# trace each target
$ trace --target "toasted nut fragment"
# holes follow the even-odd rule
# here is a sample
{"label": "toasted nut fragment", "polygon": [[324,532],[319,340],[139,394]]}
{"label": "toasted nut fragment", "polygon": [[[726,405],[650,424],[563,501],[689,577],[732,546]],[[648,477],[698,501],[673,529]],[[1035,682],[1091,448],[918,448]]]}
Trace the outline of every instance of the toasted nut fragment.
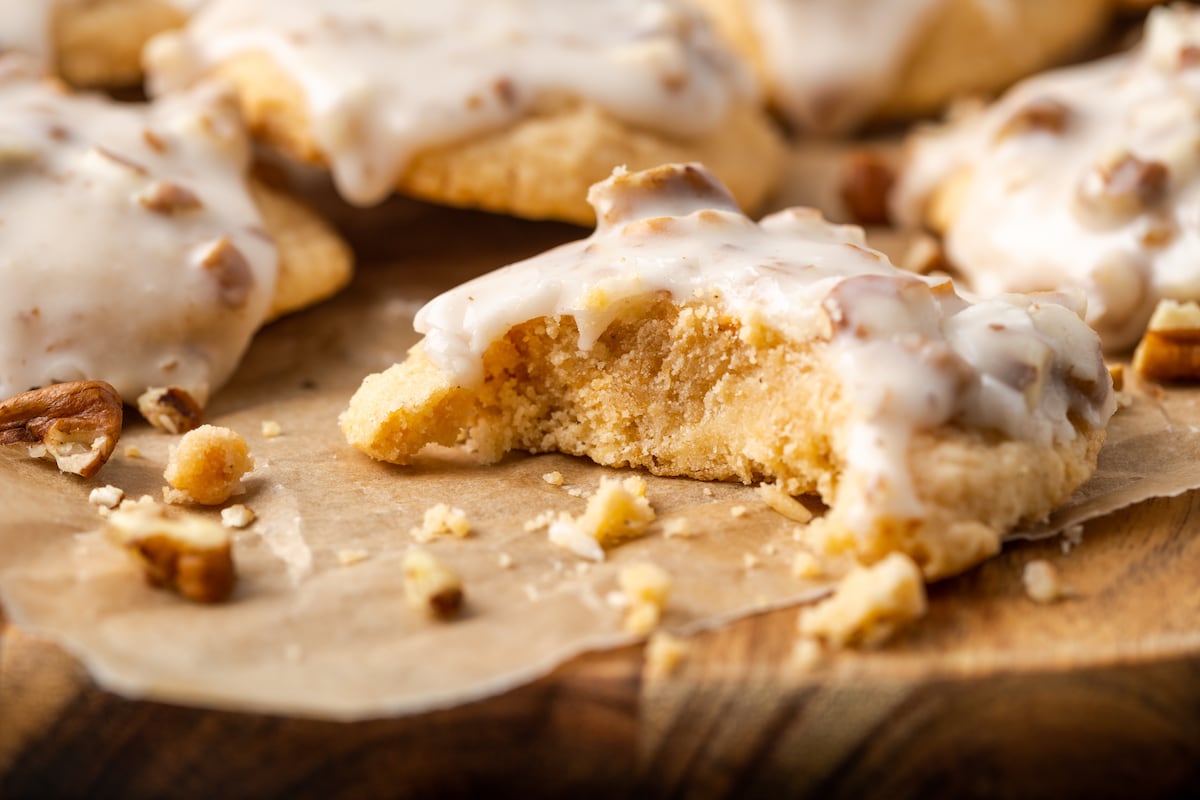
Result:
{"label": "toasted nut fragment", "polygon": [[769,484],[765,483],[757,487],[757,492],[767,505],[781,515],[793,521],[802,523],[809,522],[813,516],[812,512],[797,500],[786,492],[777,484]]}
{"label": "toasted nut fragment", "polygon": [[1112,381],[1114,391],[1120,391],[1124,389],[1124,365],[1119,363],[1115,363],[1106,365]]}
{"label": "toasted nut fragment", "polygon": [[1052,603],[1062,598],[1063,594],[1063,588],[1057,571],[1053,565],[1044,560],[1038,559],[1027,563],[1024,568],[1022,577],[1025,590],[1028,597],[1038,603],[1045,604]]}
{"label": "toasted nut fragment", "polygon": [[415,548],[407,552],[403,562],[404,582],[406,598],[411,606],[440,618],[447,618],[457,614],[463,603],[464,594],[460,577],[423,549]]}
{"label": "toasted nut fragment", "polygon": [[61,471],[91,477],[103,466],[111,455],[122,431],[123,411],[120,396],[112,386],[102,381],[82,381],[57,384],[22,393],[0,403],[0,444],[29,444],[31,456],[53,458]]}
{"label": "toasted nut fragment", "polygon": [[548,484],[554,486],[562,486],[564,482],[564,478],[561,472],[557,471],[551,471],[553,472],[546,473],[542,475],[542,480]]}
{"label": "toasted nut fragment", "polygon": [[186,598],[197,602],[212,603],[224,601],[232,594],[236,578],[229,531],[209,518],[154,504],[136,503],[114,510],[108,517],[106,532],[111,539],[126,549],[142,566],[146,580],[152,586],[172,589]]}
{"label": "toasted nut fragment", "polygon": [[1200,306],[1195,301],[1183,303],[1163,299],[1155,309],[1145,334],[1135,351],[1133,359],[1133,367],[1140,375],[1157,380],[1200,380]]}
{"label": "toasted nut fragment", "polygon": [[1071,109],[1061,101],[1051,98],[1041,98],[1030,102],[1016,111],[995,134],[995,141],[999,142],[1014,136],[1039,131],[1062,135],[1070,121]]}
{"label": "toasted nut fragment", "polygon": [[256,514],[251,508],[239,503],[222,509],[221,514],[221,523],[226,527],[240,529],[247,527],[255,520]]}
{"label": "toasted nut fragment", "polygon": [[157,181],[137,195],[138,202],[144,207],[151,211],[165,215],[169,215],[202,208],[203,204],[193,192],[184,187],[170,181]]}
{"label": "toasted nut fragment", "polygon": [[177,387],[151,387],[137,398],[138,410],[147,421],[155,427],[170,434],[181,434],[193,430],[203,422],[203,412],[199,403],[184,389]]}
{"label": "toasted nut fragment", "polygon": [[658,626],[669,596],[672,584],[670,576],[661,568],[651,562],[638,562],[623,568],[618,575],[618,584],[627,603],[627,611],[625,621],[625,630],[637,634],[648,634]]}
{"label": "toasted nut fragment", "polygon": [[227,237],[222,237],[214,243],[200,256],[199,263],[202,268],[214,276],[217,282],[221,302],[232,309],[240,308],[245,304],[255,280],[248,261],[238,248]]}
{"label": "toasted nut fragment", "polygon": [[168,499],[212,505],[220,504],[242,489],[241,479],[246,472],[253,468],[254,462],[247,444],[241,435],[227,428],[208,425],[204,425],[182,436],[177,446],[171,449],[164,476],[176,493],[171,493]]}
{"label": "toasted nut fragment", "polygon": [[869,646],[881,643],[900,627],[924,614],[926,607],[926,598],[920,569],[907,555],[893,553],[872,566],[855,568],[842,581],[833,596],[802,613],[799,622],[801,635],[822,640],[834,646],[858,644]]}
{"label": "toasted nut fragment", "polygon": [[1168,167],[1163,162],[1142,160],[1127,151],[1116,158],[1096,165],[1086,173],[1079,185],[1076,195],[1080,208],[1102,224],[1114,224],[1123,222],[1159,203],[1165,196],[1170,175]]}
{"label": "toasted nut fragment", "polygon": [[849,155],[841,185],[841,198],[854,221],[863,225],[886,225],[889,221],[888,197],[895,182],[895,170],[880,154],[867,150],[856,150]]}
{"label": "toasted nut fragment", "polygon": [[283,431],[281,426],[276,420],[263,420],[261,424],[261,434],[266,438],[276,438],[282,435]]}
{"label": "toasted nut fragment", "polygon": [[425,511],[422,526],[415,526],[410,529],[410,535],[418,542],[425,543],[432,541],[437,535],[451,535],[457,538],[465,538],[471,530],[471,525],[464,511],[459,508],[453,508],[443,503],[438,503]]}
{"label": "toasted nut fragment", "polygon": [[118,487],[111,485],[107,485],[102,487],[96,487],[90,491],[88,499],[89,503],[96,506],[101,509],[106,509],[110,510],[119,506],[125,498],[125,492]]}

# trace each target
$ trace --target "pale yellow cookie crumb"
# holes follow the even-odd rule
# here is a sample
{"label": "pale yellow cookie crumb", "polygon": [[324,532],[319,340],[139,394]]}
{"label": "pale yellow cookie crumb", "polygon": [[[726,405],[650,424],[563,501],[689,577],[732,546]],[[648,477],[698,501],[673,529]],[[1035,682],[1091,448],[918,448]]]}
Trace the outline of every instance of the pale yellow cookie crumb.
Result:
{"label": "pale yellow cookie crumb", "polygon": [[740,518],[744,516],[748,513],[747,507],[743,505],[736,505],[730,508],[730,515],[734,518]]}
{"label": "pale yellow cookie crumb", "polygon": [[714,496],[714,492],[711,487],[705,486],[702,490],[703,496],[710,497]]}
{"label": "pale yellow cookie crumb", "polygon": [[534,532],[541,529],[548,528],[554,521],[556,517],[555,512],[547,510],[540,513],[534,518],[523,523],[523,530],[526,532]]}
{"label": "pale yellow cookie crumb", "polygon": [[221,510],[221,521],[223,525],[230,528],[241,529],[250,525],[256,519],[256,513],[250,508],[243,504],[238,503]]}
{"label": "pale yellow cookie crumb", "polygon": [[345,549],[339,549],[336,553],[336,558],[340,566],[351,566],[362,562],[368,559],[369,555],[366,550],[358,548],[349,548]]}
{"label": "pale yellow cookie crumb", "polygon": [[759,558],[752,553],[746,552],[748,553],[743,553],[742,559],[743,569],[750,570],[757,568],[759,566],[760,562]]}
{"label": "pale yellow cookie crumb", "polygon": [[118,507],[125,498],[125,492],[118,487],[111,485],[104,485],[106,486],[93,488],[89,494],[88,498],[88,502],[102,510],[110,510]]}
{"label": "pale yellow cookie crumb", "polygon": [[254,460],[245,441],[240,434],[227,428],[210,425],[203,425],[181,436],[177,446],[171,448],[164,476],[172,489],[164,489],[164,497],[170,502],[194,502],[207,505],[221,504],[242,490],[241,478],[254,466]]}
{"label": "pale yellow cookie crumb", "polygon": [[511,555],[505,552],[503,552],[498,555],[497,562],[498,566],[502,569],[509,569],[514,565],[514,560]]}
{"label": "pale yellow cookie crumb", "polygon": [[1050,562],[1040,559],[1028,562],[1024,567],[1022,577],[1025,590],[1028,597],[1039,604],[1047,604],[1055,602],[1063,597],[1063,587],[1057,570]]}
{"label": "pale yellow cookie crumb", "polygon": [[564,477],[560,471],[552,471],[542,475],[542,480],[548,484],[554,486],[562,486],[564,482]]}
{"label": "pale yellow cookie crumb", "polygon": [[438,503],[425,511],[422,525],[410,528],[410,535],[417,541],[421,543],[427,543],[440,535],[450,535],[460,539],[465,537],[470,533],[471,525],[465,513],[462,509],[450,506],[444,503]]}
{"label": "pale yellow cookie crumb", "polygon": [[870,646],[881,643],[899,628],[923,615],[926,609],[926,597],[921,571],[911,558],[901,553],[892,553],[874,565],[855,568],[843,579],[833,596],[802,612],[799,621],[800,631],[804,636],[816,638],[835,646],[860,644]]}
{"label": "pale yellow cookie crumb", "polygon": [[687,642],[673,635],[663,632],[657,632],[652,635],[645,646],[645,676],[649,679],[661,679],[666,678],[673,674],[689,653],[690,647]]}
{"label": "pale yellow cookie crumb", "polygon": [[805,506],[774,483],[763,483],[755,490],[768,506],[785,517],[793,521],[803,523],[809,522],[814,516]]}
{"label": "pale yellow cookie crumb", "polygon": [[802,671],[809,671],[818,665],[824,656],[824,651],[819,641],[813,637],[802,636],[796,641],[791,654],[791,664]]}
{"label": "pale yellow cookie crumb", "polygon": [[274,420],[268,419],[261,422],[261,434],[266,438],[276,438],[282,435],[283,431],[280,423]]}
{"label": "pale yellow cookie crumb", "polygon": [[624,625],[627,631],[641,635],[647,634],[657,628],[671,591],[672,581],[667,572],[655,564],[648,562],[638,562],[622,568],[618,574],[618,585],[628,605]]}
{"label": "pale yellow cookie crumb", "polygon": [[792,574],[796,577],[802,579],[814,579],[820,577],[824,574],[824,569],[820,561],[812,554],[808,552],[802,551],[797,553],[793,558],[792,567]]}
{"label": "pale yellow cookie crumb", "polygon": [[663,534],[665,538],[687,538],[695,535],[695,531],[691,527],[689,521],[685,518],[680,517],[666,520],[663,529]]}
{"label": "pale yellow cookie crumb", "polygon": [[129,445],[125,447],[124,452],[125,456],[130,459],[141,459],[143,455],[142,451],[135,445]]}
{"label": "pale yellow cookie crumb", "polygon": [[598,561],[604,560],[604,549],[642,535],[656,516],[646,497],[646,482],[639,476],[631,476],[623,480],[602,476],[599,488],[589,499],[584,513],[577,518],[565,513],[559,514],[549,526],[549,538],[555,544],[583,557]]}
{"label": "pale yellow cookie crumb", "polygon": [[464,592],[460,576],[447,567],[426,550],[415,548],[406,553],[403,563],[404,589],[407,601],[411,607],[421,610],[435,617],[446,618],[457,614],[463,603]]}

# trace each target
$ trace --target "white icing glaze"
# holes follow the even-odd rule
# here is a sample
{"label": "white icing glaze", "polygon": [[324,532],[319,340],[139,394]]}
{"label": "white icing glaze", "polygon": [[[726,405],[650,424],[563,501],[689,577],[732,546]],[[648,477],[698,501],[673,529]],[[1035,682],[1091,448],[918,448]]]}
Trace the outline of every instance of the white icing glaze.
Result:
{"label": "white icing glaze", "polygon": [[30,66],[11,57],[0,60],[0,297],[0,397],[59,380],[106,379],[130,402],[148,386],[178,385],[203,402],[209,390],[226,380],[267,312],[274,290],[277,257],[243,181],[250,149],[232,102],[204,89],[149,106],[120,105],[98,97],[66,94],[50,83],[33,79]]}
{"label": "white icing glaze", "polygon": [[850,433],[847,470],[867,481],[879,503],[862,516],[888,509],[903,515],[920,514],[906,461],[912,432],[948,424],[999,431],[1010,437],[1044,443],[1068,441],[1078,435],[1069,415],[1101,428],[1116,407],[1097,338],[1073,309],[1047,298],[1004,296],[972,304],[955,293],[948,282],[898,272],[882,254],[867,248],[860,228],[830,225],[809,209],[792,209],[769,216],[757,224],[740,213],[713,177],[698,166],[669,166],[631,175],[619,170],[588,195],[600,221],[593,235],[477,278],[434,299],[418,312],[414,326],[425,335],[424,352],[466,387],[482,381],[482,354],[490,344],[522,321],[554,315],[573,315],[580,332],[579,346],[589,349],[630,297],[665,291],[681,303],[695,297],[719,304],[741,319],[762,321],[796,340],[831,337],[831,355],[858,416]]}
{"label": "white icing glaze", "polygon": [[157,94],[185,85],[214,66],[243,53],[266,53],[303,90],[313,137],[329,163],[340,192],[354,203],[369,204],[385,198],[414,155],[431,146],[446,144],[510,125],[543,99],[566,95],[589,99],[625,121],[673,136],[697,137],[719,126],[735,103],[756,102],[752,80],[697,14],[675,0],[541,0],[402,2],[391,0],[311,0],[301,5],[285,0],[215,0],[195,16],[185,31],[156,38],[146,51],[151,90]]}
{"label": "white icing glaze", "polygon": [[786,116],[802,128],[829,131],[845,130],[863,121],[890,93],[919,35],[942,0],[751,0],[751,13],[778,104]]}
{"label": "white icing glaze", "polygon": [[[1158,298],[1200,299],[1200,57],[1200,12],[1183,7],[1155,10],[1148,21],[1146,43],[1132,52],[1081,67],[1049,73],[1023,83],[985,111],[917,139],[893,204],[898,218],[917,224],[931,195],[945,181],[968,176],[953,194],[950,225],[945,234],[946,252],[980,294],[1076,287],[1088,293],[1088,321],[1099,330],[1107,349],[1130,347],[1141,334]],[[1021,126],[1022,112],[1059,103],[1061,124],[1046,119]],[[1121,161],[1128,154],[1138,161]]]}
{"label": "white icing glaze", "polygon": [[45,64],[51,60],[53,49],[50,39],[50,27],[52,12],[58,0],[4,0],[0,13],[0,53],[13,51],[25,53]]}

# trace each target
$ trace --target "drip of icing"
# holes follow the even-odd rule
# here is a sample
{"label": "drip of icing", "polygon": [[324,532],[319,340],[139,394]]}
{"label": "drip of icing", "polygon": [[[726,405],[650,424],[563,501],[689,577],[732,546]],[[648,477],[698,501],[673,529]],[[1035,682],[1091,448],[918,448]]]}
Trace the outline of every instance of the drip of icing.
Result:
{"label": "drip of icing", "polygon": [[950,282],[899,272],[881,254],[866,247],[859,227],[830,225],[811,209],[790,209],[755,223],[734,208],[723,188],[700,166],[665,166],[635,175],[618,170],[588,194],[601,223],[592,235],[470,281],[432,300],[418,312],[414,326],[425,335],[424,352],[466,387],[483,380],[482,356],[487,347],[518,323],[541,317],[571,315],[579,326],[579,347],[589,349],[630,297],[665,292],[681,303],[697,297],[716,303],[738,318],[763,321],[794,340],[829,339],[832,359],[857,416],[850,437],[847,468],[867,481],[878,505],[905,517],[920,511],[906,459],[913,432],[949,424],[999,431],[1010,437],[1046,444],[1074,439],[1073,416],[1102,427],[1116,406],[1096,335],[1080,320],[1078,298],[1007,296],[972,303],[955,293]]}
{"label": "drip of icing", "polygon": [[0,59],[0,282],[0,397],[56,381],[102,378],[131,400],[148,386],[179,386],[201,401],[229,376],[269,308],[276,276],[276,253],[243,182],[250,150],[235,109],[227,98],[202,89],[152,106],[121,105],[95,96],[68,94],[33,77],[29,65],[13,57]]}
{"label": "drip of icing", "polygon": [[1117,350],[1135,343],[1159,298],[1200,299],[1200,73],[1200,12],[1175,6],[1154,11],[1148,20],[1145,42],[1138,50],[1094,63],[1039,76],[1020,85],[987,110],[919,139],[893,202],[899,218],[917,224],[932,194],[948,182],[954,184],[945,241],[948,256],[981,294],[1075,287],[1088,293],[1088,322],[1098,329],[1107,348]]}
{"label": "drip of icing", "polygon": [[356,204],[371,204],[387,195],[412,158],[423,149],[503,128],[547,102],[561,102],[564,96],[589,99],[629,123],[677,137],[698,137],[720,125],[734,104],[757,102],[752,80],[698,14],[675,0],[606,0],[600,3],[545,0],[398,2],[391,0],[312,0],[301,5],[285,0],[215,0],[198,13],[185,31],[153,40],[146,55],[153,93],[161,93],[189,83],[212,67],[246,53],[267,53],[302,91],[313,134],[343,195]]}

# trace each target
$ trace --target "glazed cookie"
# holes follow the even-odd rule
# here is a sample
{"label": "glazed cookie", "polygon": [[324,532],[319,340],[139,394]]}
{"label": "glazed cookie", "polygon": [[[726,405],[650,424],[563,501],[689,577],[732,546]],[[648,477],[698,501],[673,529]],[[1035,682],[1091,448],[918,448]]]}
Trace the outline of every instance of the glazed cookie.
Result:
{"label": "glazed cookie", "polygon": [[925,223],[944,235],[945,253],[977,290],[984,294],[1077,287],[1088,293],[1088,321],[1099,331],[1108,350],[1127,349],[1138,340],[1159,298],[1200,299],[1200,107],[1200,11],[1181,6],[1155,10],[1148,19],[1144,43],[1133,51],[1098,62],[1033,78],[1017,87],[992,106],[915,137],[893,203],[895,216],[911,225]]}
{"label": "glazed cookie", "polygon": [[203,0],[12,0],[0,12],[0,51],[17,50],[33,55],[69,83],[81,87],[115,87],[135,85],[141,81],[141,53],[146,42],[155,34],[181,26],[189,15]]}
{"label": "glazed cookie", "polygon": [[214,72],[236,85],[249,124],[259,137],[300,160],[328,165],[342,195],[358,205],[377,203],[394,189],[431,201],[543,218],[589,223],[594,217],[583,199],[587,187],[619,164],[643,167],[678,159],[704,159],[747,207],[760,206],[776,175],[783,155],[779,136],[761,109],[753,79],[696,13],[671,0],[612,0],[608,2],[529,0],[482,6],[469,0],[422,4],[372,0],[350,4],[334,0],[315,0],[299,8],[285,0],[217,0],[200,11],[184,31],[155,39],[146,54],[152,92],[161,95]]}
{"label": "glazed cookie", "polygon": [[1114,0],[834,0],[693,0],[703,7],[734,46],[752,62],[766,84],[773,104],[798,128],[823,133],[843,133],[871,120],[904,119],[935,112],[958,95],[999,90],[1018,79],[1067,58],[1096,39],[1109,20]]}
{"label": "glazed cookie", "polygon": [[340,421],[348,442],[376,459],[407,464],[428,444],[468,443],[483,461],[495,461],[509,450],[556,451],[589,457],[602,464],[710,480],[771,481],[788,494],[818,493],[831,508],[811,533],[829,553],[850,552],[869,562],[903,550],[932,578],[954,573],[997,551],[1002,533],[1017,522],[1046,515],[1091,474],[1115,401],[1097,338],[1072,309],[1051,298],[1008,297],[971,304],[955,293],[951,282],[902,273],[864,244],[861,228],[832,226],[809,209],[790,209],[754,222],[740,213],[730,195],[700,166],[666,166],[636,174],[617,171],[588,194],[600,223],[591,236],[473,280],[433,300],[418,313],[415,326],[425,336],[403,363],[365,379]]}
{"label": "glazed cookie", "polygon": [[250,147],[233,100],[207,86],[151,106],[120,104],[99,97],[69,94],[55,83],[35,77],[36,69],[22,59],[0,58],[0,272],[5,289],[0,295],[0,396],[6,397],[34,386],[79,379],[108,381],[130,403],[149,387],[176,387],[200,403],[231,374],[256,329],[268,318],[330,294],[349,278],[350,252],[316,216],[265,184],[248,191],[245,179]]}

